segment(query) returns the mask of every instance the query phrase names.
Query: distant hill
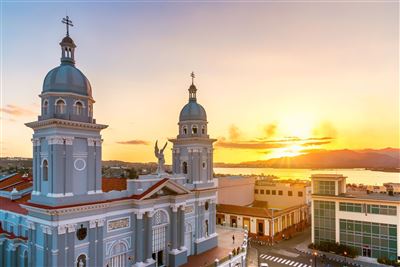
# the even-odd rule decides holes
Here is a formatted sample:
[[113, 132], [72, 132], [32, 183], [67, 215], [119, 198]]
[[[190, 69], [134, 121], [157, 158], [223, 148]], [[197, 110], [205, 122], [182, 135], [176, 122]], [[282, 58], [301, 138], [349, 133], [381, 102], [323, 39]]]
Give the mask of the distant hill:
[[253, 167], [276, 168], [310, 168], [314, 169], [323, 168], [380, 168], [378, 169], [386, 168], [391, 169], [396, 168], [400, 168], [400, 149], [389, 148], [375, 150], [373, 149], [367, 149], [355, 151], [346, 149], [342, 150], [335, 150], [314, 152], [293, 157], [289, 157], [275, 158], [267, 160], [244, 162], [237, 164], [214, 164], [219, 167]]

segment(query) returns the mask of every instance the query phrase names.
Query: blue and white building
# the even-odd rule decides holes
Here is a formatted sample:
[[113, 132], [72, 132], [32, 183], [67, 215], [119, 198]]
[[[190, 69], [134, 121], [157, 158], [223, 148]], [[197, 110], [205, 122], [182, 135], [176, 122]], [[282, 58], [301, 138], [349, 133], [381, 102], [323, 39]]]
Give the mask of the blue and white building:
[[173, 174], [160, 173], [142, 176], [137, 179], [127, 181], [126, 190], [105, 190], [101, 174], [102, 158], [102, 144], [101, 131], [108, 127], [95, 121], [94, 114], [94, 101], [89, 80], [75, 65], [75, 43], [68, 34], [61, 42], [61, 64], [46, 75], [41, 94], [41, 112], [36, 121], [25, 124], [33, 130], [33, 179], [21, 177], [0, 181], [0, 266], [105, 266], [109, 267], [126, 266], [179, 266], [186, 263], [189, 255], [196, 255], [217, 246], [217, 237], [215, 224], [216, 202], [216, 188], [213, 178], [213, 143], [216, 139], [210, 139], [207, 133], [207, 118], [205, 110], [196, 100], [196, 86], [192, 83], [189, 89], [189, 101], [180, 112], [178, 136], [170, 140], [173, 144]]

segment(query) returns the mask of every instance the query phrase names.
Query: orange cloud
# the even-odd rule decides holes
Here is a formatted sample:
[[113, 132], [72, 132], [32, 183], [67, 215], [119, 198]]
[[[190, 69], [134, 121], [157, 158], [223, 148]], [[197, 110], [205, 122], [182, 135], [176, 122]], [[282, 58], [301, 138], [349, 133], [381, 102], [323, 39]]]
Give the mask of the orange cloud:
[[129, 140], [127, 141], [120, 141], [116, 142], [119, 144], [130, 145], [147, 145], [151, 144], [147, 141], [143, 140]]
[[277, 127], [278, 126], [274, 123], [266, 125], [264, 127], [264, 132], [267, 138], [274, 136], [276, 133]]
[[13, 116], [26, 116], [33, 115], [36, 113], [32, 111], [18, 106], [8, 104], [6, 107], [4, 107], [0, 108], [0, 111]]
[[230, 140], [238, 140], [242, 135], [238, 127], [237, 126], [232, 124], [229, 129], [229, 136]]

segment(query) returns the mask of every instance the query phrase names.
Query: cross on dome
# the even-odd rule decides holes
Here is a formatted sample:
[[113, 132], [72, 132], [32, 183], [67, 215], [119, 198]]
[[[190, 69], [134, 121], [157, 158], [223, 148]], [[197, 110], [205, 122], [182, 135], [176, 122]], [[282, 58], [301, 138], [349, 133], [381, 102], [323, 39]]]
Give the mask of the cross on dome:
[[66, 24], [66, 36], [70, 37], [69, 36], [69, 26], [73, 27], [74, 25], [73, 26], [71, 19], [70, 21], [68, 14], [66, 17], [62, 19], [62, 23]]

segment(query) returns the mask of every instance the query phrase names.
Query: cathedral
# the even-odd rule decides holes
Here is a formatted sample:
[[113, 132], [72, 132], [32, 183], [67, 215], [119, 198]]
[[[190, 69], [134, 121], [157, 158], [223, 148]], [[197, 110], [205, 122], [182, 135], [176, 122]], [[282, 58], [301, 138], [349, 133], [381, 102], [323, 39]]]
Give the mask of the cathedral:
[[[94, 117], [94, 100], [89, 79], [76, 67], [75, 52], [76, 46], [68, 31], [70, 21], [67, 17], [64, 21], [67, 25], [67, 35], [61, 40], [61, 62], [59, 66], [49, 71], [45, 77], [40, 95], [41, 109], [37, 120], [25, 124], [33, 130], [33, 161], [32, 176], [15, 174], [0, 178], [0, 266], [74, 266], [78, 267], [93, 266], [115, 267], [130, 266], [180, 266], [186, 263], [190, 255], [197, 255], [217, 246], [216, 222], [216, 188], [213, 177], [213, 141], [207, 133], [207, 118], [205, 109], [197, 102], [197, 89], [193, 81], [190, 86], [188, 103], [182, 108], [179, 117], [177, 137], [169, 140], [172, 144], [172, 175], [164, 172], [164, 149], [156, 149], [159, 165], [156, 174], [142, 175], [137, 179], [102, 178], [102, 143], [101, 132], [107, 125], [97, 123]], [[122, 186], [114, 186], [109, 179], [119, 180]]]

